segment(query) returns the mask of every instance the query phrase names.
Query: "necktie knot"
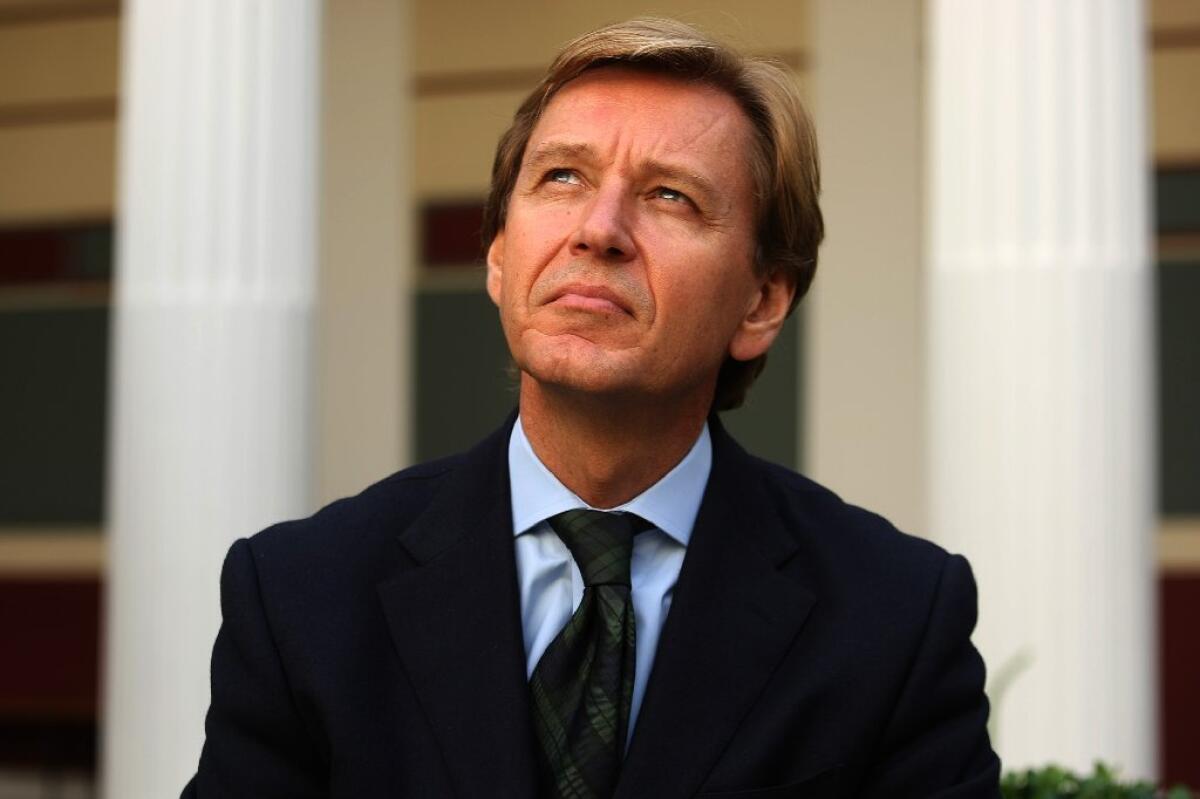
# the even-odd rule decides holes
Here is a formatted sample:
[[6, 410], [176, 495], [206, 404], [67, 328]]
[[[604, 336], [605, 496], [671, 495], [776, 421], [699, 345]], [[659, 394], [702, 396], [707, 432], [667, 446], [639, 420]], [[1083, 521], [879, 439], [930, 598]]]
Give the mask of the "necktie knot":
[[582, 509], [577, 509], [555, 515], [549, 519], [549, 523], [570, 551], [582, 575], [585, 586], [604, 585], [630, 585], [630, 578], [633, 536], [648, 525], [635, 515]]

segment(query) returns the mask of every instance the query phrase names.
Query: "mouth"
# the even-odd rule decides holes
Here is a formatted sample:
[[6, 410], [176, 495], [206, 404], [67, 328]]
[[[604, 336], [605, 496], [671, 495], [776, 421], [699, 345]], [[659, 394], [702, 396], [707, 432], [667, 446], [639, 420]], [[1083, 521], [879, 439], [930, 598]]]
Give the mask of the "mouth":
[[607, 287], [581, 284], [570, 284], [559, 289], [552, 294], [547, 304], [570, 309], [596, 313], [622, 313], [632, 316], [633, 312], [629, 304], [616, 293]]

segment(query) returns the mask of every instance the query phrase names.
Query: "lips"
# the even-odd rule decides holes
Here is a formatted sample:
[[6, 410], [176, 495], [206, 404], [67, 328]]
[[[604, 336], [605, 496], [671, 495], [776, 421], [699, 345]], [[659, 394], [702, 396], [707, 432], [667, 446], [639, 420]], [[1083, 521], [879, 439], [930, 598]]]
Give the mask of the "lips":
[[633, 315], [631, 305], [610, 288], [603, 286], [576, 284], [570, 284], [555, 291], [551, 296], [548, 304], [580, 310], [605, 313], [622, 313]]

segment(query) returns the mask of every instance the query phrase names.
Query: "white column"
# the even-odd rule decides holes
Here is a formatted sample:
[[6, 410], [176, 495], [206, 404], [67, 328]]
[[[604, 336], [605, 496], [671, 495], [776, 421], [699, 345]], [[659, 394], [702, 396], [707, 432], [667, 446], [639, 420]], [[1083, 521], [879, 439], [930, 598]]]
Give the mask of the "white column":
[[103, 790], [108, 798], [177, 795], [197, 765], [208, 698], [209, 658], [219, 621], [218, 578], [222, 556], [233, 539], [311, 509], [311, 373], [315, 283], [316, 173], [319, 0], [130, 0], [124, 4], [122, 101], [120, 118], [118, 264], [114, 297], [114, 355], [110, 485], [103, 755]]
[[1130, 776], [1153, 776], [1156, 769], [1156, 696], [1153, 528], [1151, 300], [1144, 87], [1145, 29], [1138, 0], [931, 0], [928, 7], [928, 116], [931, 498], [932, 533], [942, 543], [971, 557], [980, 587], [980, 620], [976, 640], [989, 664], [996, 747], [1008, 768], [1057, 761], [1087, 771], [1098, 757], [1120, 767]]

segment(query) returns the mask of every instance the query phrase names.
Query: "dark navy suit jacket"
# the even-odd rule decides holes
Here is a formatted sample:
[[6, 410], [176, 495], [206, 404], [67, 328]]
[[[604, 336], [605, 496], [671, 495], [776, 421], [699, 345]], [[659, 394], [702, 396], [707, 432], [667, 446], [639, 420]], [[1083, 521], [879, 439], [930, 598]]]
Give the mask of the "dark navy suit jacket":
[[[969, 640], [976, 618], [976, 590], [967, 561], [923, 540], [900, 533], [882, 518], [850, 505], [802, 476], [748, 455], [714, 422], [712, 470], [616, 793], [622, 799], [710, 796], [764, 799], [836, 797], [998, 797], [999, 761], [989, 745], [983, 662]], [[506, 465], [510, 423], [466, 454], [407, 469], [306, 519], [279, 524], [231, 547], [221, 578], [223, 622], [212, 654], [212, 699], [198, 771], [184, 797], [535, 797], [537, 792]]]

